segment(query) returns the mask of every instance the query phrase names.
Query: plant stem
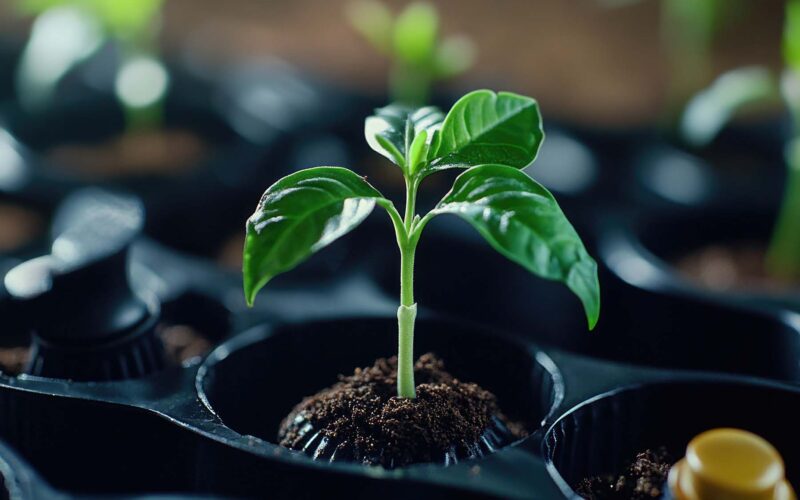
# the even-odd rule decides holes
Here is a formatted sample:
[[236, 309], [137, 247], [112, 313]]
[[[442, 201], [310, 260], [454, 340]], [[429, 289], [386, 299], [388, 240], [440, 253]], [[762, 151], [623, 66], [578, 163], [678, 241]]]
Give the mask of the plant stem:
[[781, 210], [774, 230], [767, 257], [767, 267], [771, 275], [778, 279], [789, 281], [800, 277], [800, 137], [796, 136], [788, 145], [786, 154], [788, 166], [788, 174], [786, 190], [783, 200]]
[[414, 363], [413, 340], [417, 307], [414, 301], [414, 263], [417, 240], [413, 233], [413, 226], [415, 214], [416, 194], [419, 183], [417, 179], [406, 179], [406, 204], [403, 224], [404, 234], [398, 234], [398, 243], [400, 251], [400, 306], [397, 313], [398, 321], [398, 373], [397, 384], [398, 396], [404, 398], [416, 398], [413, 367]]

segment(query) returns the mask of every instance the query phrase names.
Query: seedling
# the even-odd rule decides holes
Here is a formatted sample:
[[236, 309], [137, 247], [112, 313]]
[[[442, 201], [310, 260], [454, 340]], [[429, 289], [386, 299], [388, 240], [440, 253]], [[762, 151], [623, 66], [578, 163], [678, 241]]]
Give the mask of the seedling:
[[696, 95], [688, 105], [682, 120], [682, 129], [687, 138], [696, 145], [704, 145], [711, 141], [740, 109], [754, 103], [772, 102], [782, 96], [792, 121], [791, 137], [786, 146], [785, 155], [788, 168], [787, 183], [780, 213], [768, 248], [766, 267], [770, 274], [780, 280], [800, 280], [800, 0], [789, 0], [787, 4], [783, 37], [783, 50], [784, 70], [778, 78], [767, 69], [760, 67], [738, 68], [722, 75], [706, 90]]
[[[398, 166], [407, 184], [404, 215], [364, 178], [345, 168], [324, 166], [301, 170], [281, 179], [266, 190], [254, 214], [248, 219], [244, 251], [243, 282], [246, 301], [251, 306], [258, 291], [273, 277], [291, 269], [361, 223], [377, 205], [386, 210], [394, 226], [400, 254], [400, 305], [398, 309], [398, 396], [415, 398], [413, 367], [413, 339], [417, 305], [414, 299], [414, 259], [420, 236], [430, 220], [442, 214], [455, 214], [470, 223], [498, 252], [540, 277], [565, 283], [581, 300], [591, 330], [598, 320], [600, 303], [597, 267], [551, 193], [521, 170], [534, 161], [544, 137], [540, 112], [535, 99], [506, 92], [479, 90], [462, 97], [445, 116], [434, 106], [415, 109], [395, 104], [380, 109], [364, 123], [368, 145]], [[465, 169], [442, 200], [423, 217], [416, 211], [417, 188], [427, 176], [452, 168]]]
[[390, 92], [393, 100], [411, 106], [421, 106], [428, 103], [432, 87], [437, 81], [455, 76], [463, 72], [472, 65], [474, 49], [470, 41], [462, 36], [454, 36], [439, 40], [439, 14], [433, 5], [421, 2], [409, 4], [396, 18], [385, 5], [375, 0], [362, 0], [349, 5], [347, 13], [353, 27], [380, 53], [390, 59], [392, 66], [390, 76]]
[[156, 37], [158, 29], [158, 17], [164, 0], [17, 0], [20, 14], [37, 17], [18, 69], [17, 85], [22, 103], [30, 109], [42, 108], [46, 104], [58, 82], [71, 68], [97, 51], [105, 40], [112, 39], [118, 43], [122, 60], [115, 79], [115, 93], [126, 112], [128, 129], [159, 125], [161, 118], [161, 106], [168, 84], [168, 76], [157, 56]]

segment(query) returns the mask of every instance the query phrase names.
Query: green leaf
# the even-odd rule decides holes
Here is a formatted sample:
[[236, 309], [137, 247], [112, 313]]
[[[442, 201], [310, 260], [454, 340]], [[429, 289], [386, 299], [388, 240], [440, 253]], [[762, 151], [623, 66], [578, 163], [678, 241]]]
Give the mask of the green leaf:
[[255, 212], [247, 221], [243, 268], [244, 292], [248, 304], [252, 305], [256, 294], [273, 277], [295, 267], [314, 253], [352, 230], [370, 214], [376, 203], [388, 203], [379, 192], [354, 172], [340, 167], [316, 167], [296, 172], [280, 180], [267, 189], [263, 195]]
[[[412, 146], [418, 134], [424, 131], [426, 135], [426, 144], [429, 144], [434, 132], [440, 125], [444, 116], [437, 107], [425, 107], [416, 109], [400, 105], [390, 105], [383, 108], [377, 109], [374, 115], [365, 120], [365, 133], [366, 139], [371, 148], [389, 159], [405, 170], [410, 156]], [[415, 147], [421, 147], [418, 141]]]
[[800, 71], [800, 0], [788, 0], [786, 7], [783, 37], [783, 56], [786, 66], [796, 71]]
[[680, 129], [686, 140], [693, 145], [704, 145], [713, 140], [738, 111], [749, 104], [778, 97], [778, 84], [768, 69], [761, 67], [744, 67], [732, 70], [720, 76], [710, 87], [694, 96], [688, 103], [681, 119]]
[[428, 155], [429, 171], [441, 170], [451, 168], [465, 168], [488, 163], [506, 165], [522, 169], [534, 161], [544, 137], [541, 116], [537, 102], [532, 98], [507, 92], [495, 93], [489, 90], [478, 90], [463, 96], [450, 110], [439, 130]]
[[497, 251], [540, 277], [563, 282], [582, 301], [590, 329], [594, 328], [599, 318], [600, 296], [596, 262], [590, 257], [578, 235], [549, 191], [518, 169], [508, 166], [491, 164], [472, 167], [457, 178], [453, 187], [432, 212], [436, 214], [452, 213], [469, 222]]
[[402, 13], [396, 18], [394, 29], [394, 50], [397, 57], [408, 64], [425, 66], [432, 62], [437, 42], [439, 20], [437, 11], [431, 4], [420, 2], [409, 4]]

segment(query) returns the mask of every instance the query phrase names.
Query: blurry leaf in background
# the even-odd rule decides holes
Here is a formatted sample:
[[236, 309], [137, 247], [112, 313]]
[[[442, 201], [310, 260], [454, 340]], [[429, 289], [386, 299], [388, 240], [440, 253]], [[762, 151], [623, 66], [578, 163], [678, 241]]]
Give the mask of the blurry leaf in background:
[[[45, 105], [54, 91], [57, 84], [70, 69], [93, 53], [101, 46], [103, 37], [101, 28], [93, 17], [87, 15], [83, 10], [68, 6], [49, 9], [38, 16], [33, 25], [30, 36], [22, 55], [16, 74], [16, 85], [21, 104], [29, 109], [36, 109]], [[57, 3], [51, 0], [47, 3]]]
[[20, 12], [27, 15], [39, 15], [57, 7], [68, 6], [84, 10], [89, 15], [94, 17], [108, 35], [114, 38], [127, 39], [136, 39], [141, 37], [143, 33], [153, 29], [163, 4], [163, 0], [18, 0]]
[[127, 129], [155, 126], [161, 119], [160, 103], [166, 92], [168, 77], [163, 64], [155, 58], [157, 37], [160, 26], [160, 14], [164, 0], [17, 0], [18, 11], [23, 15], [35, 15], [36, 19], [17, 73], [17, 86], [21, 102], [30, 109], [45, 106], [61, 78], [73, 67], [92, 54], [109, 38], [120, 43], [122, 59], [115, 83], [117, 96], [125, 108]]
[[435, 67], [437, 72], [436, 78], [448, 78], [462, 73], [468, 69], [473, 65], [475, 57], [475, 46], [469, 38], [457, 35], [445, 39], [438, 47], [435, 54]]
[[437, 11], [432, 5], [425, 3], [412, 3], [397, 17], [394, 29], [394, 50], [397, 57], [408, 64], [419, 65], [429, 64], [436, 48], [438, 32], [439, 17]]
[[391, 56], [392, 50], [392, 40], [393, 22], [392, 15], [388, 8], [382, 3], [372, 0], [362, 0], [348, 4], [346, 13], [351, 24], [376, 50], [387, 56]]
[[796, 0], [788, 0], [786, 5], [784, 31], [783, 36], [783, 57], [786, 66], [795, 71], [800, 71], [800, 1]]
[[736, 112], [749, 104], [778, 98], [777, 83], [768, 69], [760, 67], [746, 67], [732, 70], [720, 76], [710, 87], [694, 96], [685, 108], [680, 127], [685, 140], [692, 145], [701, 146], [711, 142], [716, 136], [730, 121]]
[[346, 13], [351, 24], [377, 51], [391, 60], [390, 89], [392, 101], [418, 107], [428, 104], [432, 85], [438, 80], [455, 76], [469, 68], [473, 64], [475, 49], [470, 40], [463, 36], [457, 36], [440, 39], [439, 15], [434, 5], [423, 2], [410, 3], [395, 18], [384, 4], [371, 0], [361, 0], [348, 5]]

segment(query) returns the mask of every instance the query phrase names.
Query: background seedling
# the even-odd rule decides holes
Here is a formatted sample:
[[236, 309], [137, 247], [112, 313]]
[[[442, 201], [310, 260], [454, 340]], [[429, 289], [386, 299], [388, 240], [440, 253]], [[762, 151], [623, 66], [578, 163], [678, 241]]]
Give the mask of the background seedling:
[[738, 111], [749, 104], [775, 100], [782, 97], [791, 117], [792, 127], [791, 137], [786, 146], [785, 155], [788, 168], [787, 184], [781, 208], [767, 254], [766, 268], [774, 278], [781, 280], [800, 280], [800, 0], [789, 0], [787, 4], [783, 37], [783, 51], [784, 69], [778, 78], [767, 69], [759, 67], [739, 68], [722, 75], [707, 89], [695, 96], [688, 105], [682, 119], [682, 129], [686, 137], [695, 144], [702, 145], [711, 141]]
[[29, 109], [37, 109], [46, 105], [56, 85], [71, 68], [97, 51], [109, 39], [116, 41], [122, 56], [115, 80], [115, 93], [126, 112], [128, 129], [159, 125], [161, 118], [161, 105], [168, 86], [167, 72], [157, 57], [157, 26], [163, 0], [18, 0], [18, 11], [23, 15], [36, 17], [31, 34], [23, 54], [18, 71], [17, 84], [21, 102]]
[[[538, 104], [534, 99], [510, 93], [479, 90], [462, 97], [445, 116], [435, 107], [412, 108], [400, 105], [383, 107], [365, 121], [365, 134], [369, 146], [398, 166], [407, 184], [404, 214], [363, 178], [346, 168], [325, 166], [298, 171], [280, 180], [266, 190], [254, 214], [248, 220], [244, 250], [243, 281], [246, 300], [251, 306], [258, 291], [274, 276], [289, 270], [361, 223], [377, 205], [386, 210], [393, 224], [400, 253], [400, 305], [398, 309], [398, 396], [415, 398], [413, 367], [413, 339], [417, 305], [414, 299], [414, 258], [419, 239], [429, 220], [441, 214], [455, 214], [470, 223], [497, 251], [540, 277], [563, 282], [580, 298], [591, 330], [598, 320], [600, 303], [597, 267], [551, 193], [521, 170], [534, 161], [544, 137]], [[432, 173], [453, 168], [465, 169], [442, 200], [424, 217], [417, 213], [416, 198], [421, 182]]]
[[438, 12], [433, 5], [421, 2], [411, 3], [395, 17], [384, 4], [373, 0], [361, 0], [349, 5], [347, 12], [351, 24], [375, 49], [391, 61], [390, 92], [393, 101], [412, 106], [428, 104], [432, 87], [437, 81], [455, 76], [468, 69], [473, 62], [474, 50], [472, 43], [464, 36], [453, 36], [441, 39]]

